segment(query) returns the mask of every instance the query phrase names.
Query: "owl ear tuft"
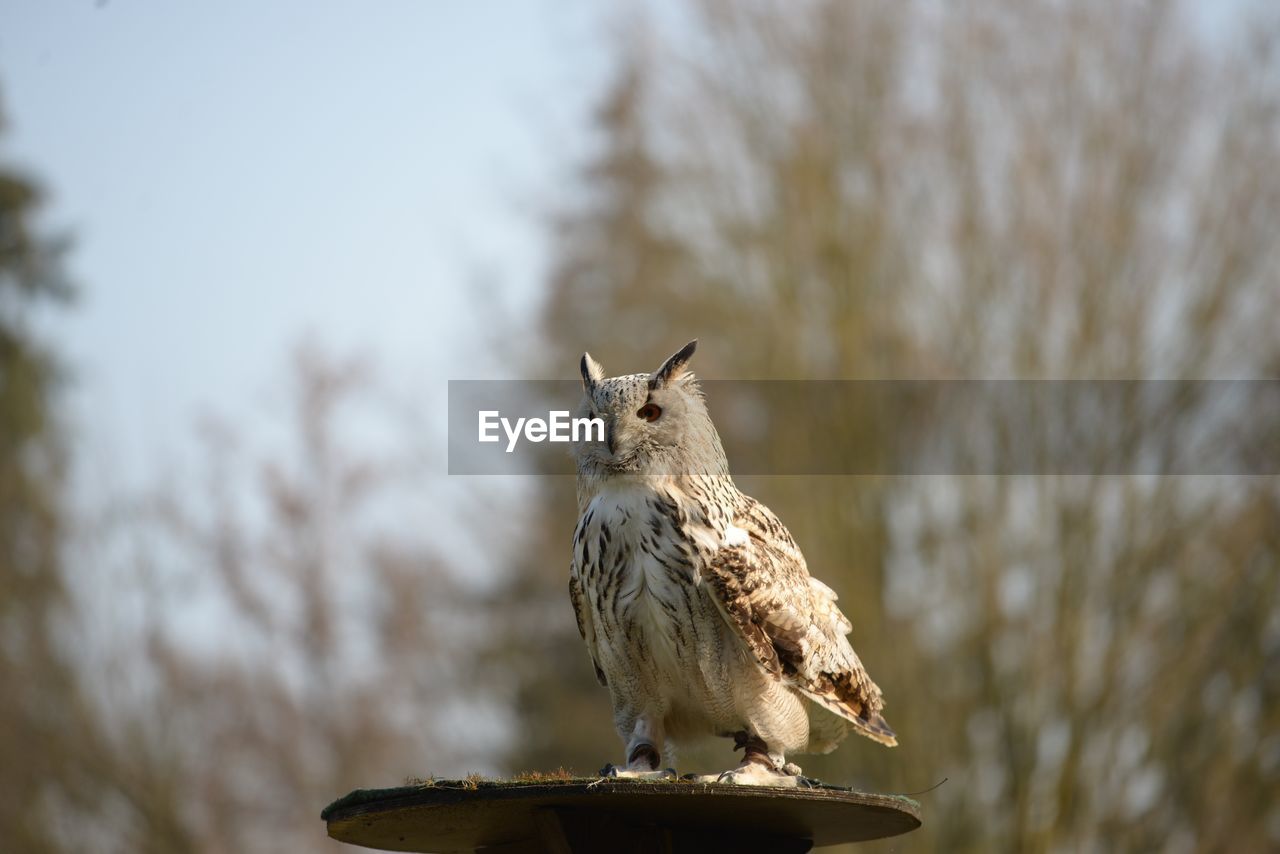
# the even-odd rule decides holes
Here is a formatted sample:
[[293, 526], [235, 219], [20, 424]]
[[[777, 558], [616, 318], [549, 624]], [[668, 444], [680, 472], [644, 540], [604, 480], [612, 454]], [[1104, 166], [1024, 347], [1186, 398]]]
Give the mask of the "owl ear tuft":
[[584, 352], [580, 365], [584, 390], [589, 391], [594, 385], [605, 377], [604, 369], [601, 364], [592, 358], [589, 352]]
[[696, 349], [698, 339], [694, 339], [666, 360], [662, 366], [650, 376], [649, 389], [654, 390], [662, 388], [686, 372], [688, 363]]

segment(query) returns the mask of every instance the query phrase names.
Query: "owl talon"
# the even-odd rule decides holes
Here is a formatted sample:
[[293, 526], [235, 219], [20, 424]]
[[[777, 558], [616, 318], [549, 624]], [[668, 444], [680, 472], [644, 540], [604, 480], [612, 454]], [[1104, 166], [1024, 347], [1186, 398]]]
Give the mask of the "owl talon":
[[599, 771], [599, 776], [605, 778], [618, 778], [646, 780], [673, 780], [678, 778], [677, 772], [672, 768], [657, 770], [645, 770], [633, 771], [618, 767], [612, 764], [607, 764]]
[[761, 786], [784, 788], [813, 788], [811, 781], [806, 777], [788, 774], [768, 768], [758, 763], [749, 763], [724, 772], [713, 778], [709, 775], [698, 780], [700, 782], [716, 782], [725, 784]]

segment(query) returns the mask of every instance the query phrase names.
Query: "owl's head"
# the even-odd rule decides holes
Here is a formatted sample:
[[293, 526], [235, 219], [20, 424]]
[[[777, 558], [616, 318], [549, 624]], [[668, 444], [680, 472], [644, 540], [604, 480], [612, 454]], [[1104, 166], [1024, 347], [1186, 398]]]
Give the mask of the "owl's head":
[[577, 413], [578, 417], [600, 417], [605, 423], [604, 441], [582, 441], [573, 448], [580, 473], [601, 476], [628, 474], [678, 475], [687, 474], [728, 474], [723, 450], [696, 379], [688, 366], [697, 344], [696, 338], [665, 360], [656, 371], [606, 378], [603, 367], [585, 352], [580, 364], [584, 396]]

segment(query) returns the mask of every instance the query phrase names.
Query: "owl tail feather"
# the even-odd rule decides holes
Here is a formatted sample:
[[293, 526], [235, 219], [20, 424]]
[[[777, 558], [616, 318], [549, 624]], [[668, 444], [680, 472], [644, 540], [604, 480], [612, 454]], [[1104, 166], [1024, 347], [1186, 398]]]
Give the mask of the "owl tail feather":
[[896, 735], [881, 714], [875, 713], [870, 720], [855, 716], [848, 718], [857, 732], [883, 745], [892, 747], [897, 745]]
[[897, 746], [896, 734], [891, 728], [879, 712], [873, 712], [870, 717], [863, 717], [856, 706], [835, 697], [825, 694], [809, 693], [810, 698], [850, 723], [853, 729], [862, 735], [886, 746]]

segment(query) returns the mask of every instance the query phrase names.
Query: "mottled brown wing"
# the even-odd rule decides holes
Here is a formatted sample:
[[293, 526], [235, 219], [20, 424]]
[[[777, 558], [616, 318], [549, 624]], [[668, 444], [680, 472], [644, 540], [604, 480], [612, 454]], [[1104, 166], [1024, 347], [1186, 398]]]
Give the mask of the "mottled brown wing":
[[852, 627], [836, 605], [836, 595], [829, 588], [809, 575], [802, 555], [786, 528], [768, 508], [746, 496], [735, 514], [733, 525], [747, 534], [746, 543], [723, 546], [709, 556], [705, 578], [727, 620], [736, 628], [763, 668], [789, 682], [814, 701], [851, 722], [860, 733], [889, 746], [896, 745], [896, 737], [882, 717], [883, 698], [845, 637]]
[[577, 625], [580, 635], [586, 643], [597, 679], [602, 686], [607, 686], [607, 680], [597, 661], [595, 653], [596, 645], [596, 639], [590, 609], [584, 599], [585, 595], [576, 559], [571, 563], [569, 578], [569, 591]]

